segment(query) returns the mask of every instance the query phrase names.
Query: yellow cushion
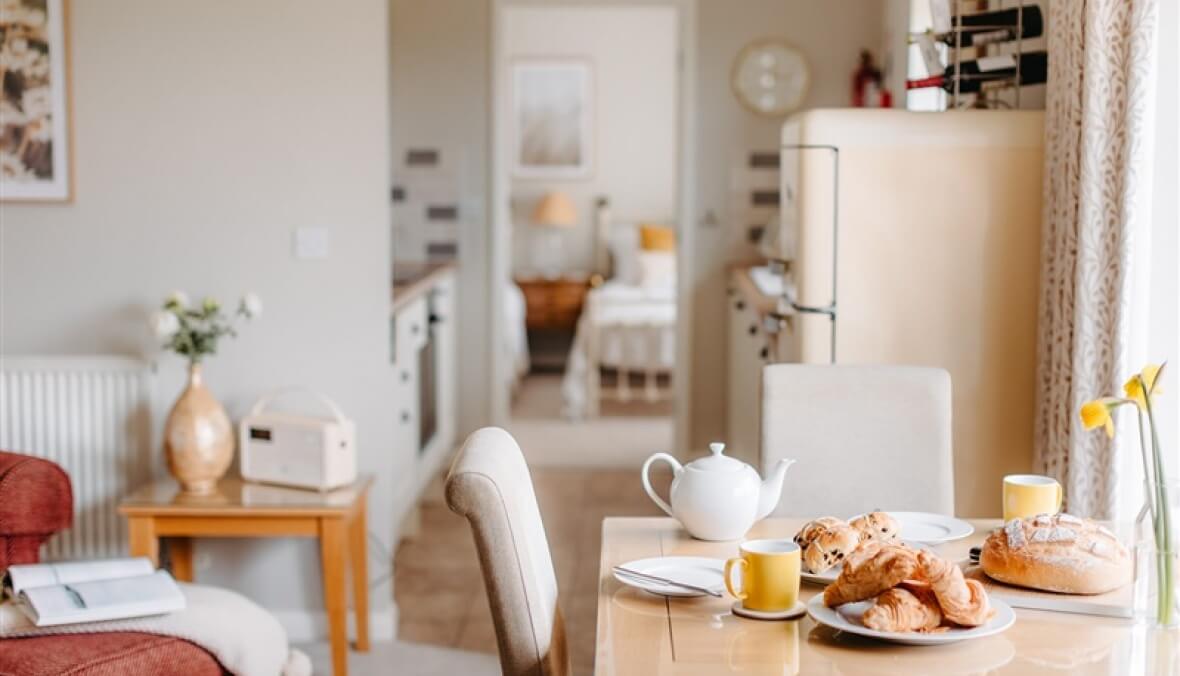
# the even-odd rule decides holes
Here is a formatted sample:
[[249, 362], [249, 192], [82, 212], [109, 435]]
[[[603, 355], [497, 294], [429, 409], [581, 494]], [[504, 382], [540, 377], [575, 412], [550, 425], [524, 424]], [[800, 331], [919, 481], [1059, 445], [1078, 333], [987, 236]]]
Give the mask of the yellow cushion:
[[674, 251], [676, 246], [675, 241], [675, 231], [671, 227], [652, 224], [640, 224], [640, 238], [641, 248], [646, 251]]

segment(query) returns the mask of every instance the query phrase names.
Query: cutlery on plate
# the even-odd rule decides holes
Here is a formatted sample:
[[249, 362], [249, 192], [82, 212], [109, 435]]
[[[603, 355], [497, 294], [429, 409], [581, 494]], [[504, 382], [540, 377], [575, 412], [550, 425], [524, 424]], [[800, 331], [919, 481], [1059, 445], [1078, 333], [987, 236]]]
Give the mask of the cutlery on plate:
[[613, 570], [618, 573], [635, 578], [641, 581], [656, 583], [677, 587], [710, 595], [718, 598], [723, 597], [721, 593], [715, 590], [669, 579], [637, 571], [620, 566], [614, 566]]

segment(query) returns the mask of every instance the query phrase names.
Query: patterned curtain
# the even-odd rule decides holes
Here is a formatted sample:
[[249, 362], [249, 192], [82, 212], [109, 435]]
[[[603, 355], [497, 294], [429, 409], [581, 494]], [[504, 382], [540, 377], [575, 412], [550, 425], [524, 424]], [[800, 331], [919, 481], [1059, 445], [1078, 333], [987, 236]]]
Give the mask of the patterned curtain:
[[1083, 431], [1077, 413], [1083, 401], [1118, 391], [1128, 370], [1125, 360], [1129, 335], [1131, 240], [1143, 217], [1137, 217], [1136, 194], [1150, 158], [1146, 144], [1152, 96], [1156, 0], [1057, 0], [1049, 4], [1048, 36], [1049, 74], [1046, 100], [1042, 272], [1039, 318], [1036, 433], [1037, 463], [1041, 471], [1057, 478], [1065, 488], [1066, 505], [1073, 514], [1110, 519], [1116, 504], [1115, 444], [1103, 434]]

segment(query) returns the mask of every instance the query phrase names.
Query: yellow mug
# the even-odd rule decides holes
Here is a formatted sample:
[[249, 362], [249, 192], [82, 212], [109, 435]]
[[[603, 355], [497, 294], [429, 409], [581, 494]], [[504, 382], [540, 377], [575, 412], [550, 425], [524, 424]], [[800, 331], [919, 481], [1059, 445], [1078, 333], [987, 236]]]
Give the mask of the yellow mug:
[[[800, 584], [801, 554], [799, 546], [789, 539], [764, 539], [744, 542], [739, 546], [740, 556], [728, 560], [725, 565], [724, 574], [725, 585], [730, 594], [741, 601], [744, 607], [751, 610], [769, 612], [785, 611], [794, 607], [798, 600]], [[739, 589], [733, 584], [732, 573], [735, 567], [741, 568], [741, 584]]]
[[1005, 521], [1035, 516], [1039, 514], [1056, 514], [1061, 509], [1063, 493], [1061, 485], [1051, 477], [1037, 475], [1020, 474], [1004, 476], [1003, 484], [1003, 517]]

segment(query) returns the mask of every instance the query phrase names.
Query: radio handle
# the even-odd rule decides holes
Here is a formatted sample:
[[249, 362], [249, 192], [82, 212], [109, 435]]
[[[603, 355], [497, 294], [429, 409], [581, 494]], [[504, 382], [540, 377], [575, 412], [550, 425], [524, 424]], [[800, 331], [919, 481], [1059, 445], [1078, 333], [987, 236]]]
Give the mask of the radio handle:
[[339, 423], [344, 423], [348, 420], [338, 405], [326, 396], [308, 388], [299, 386], [289, 386], [271, 391], [259, 399], [252, 407], [249, 415], [253, 416], [258, 415], [274, 400], [282, 396], [297, 393], [309, 394], [327, 407]]

